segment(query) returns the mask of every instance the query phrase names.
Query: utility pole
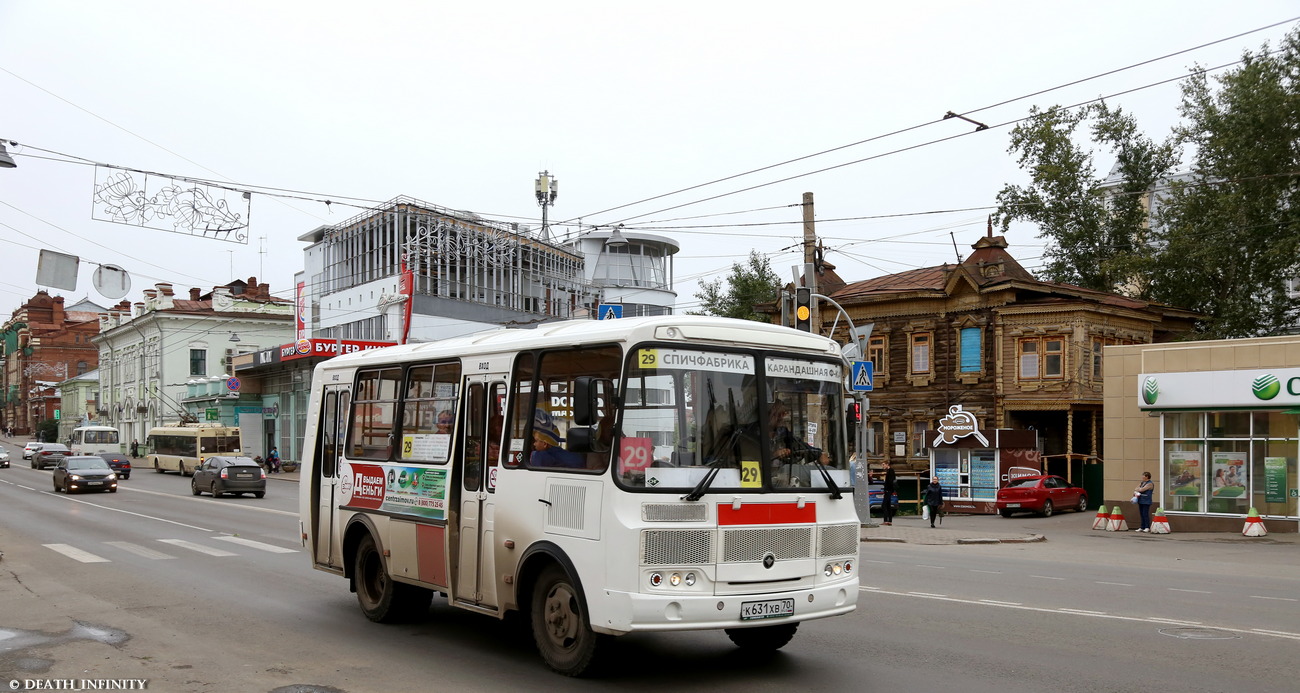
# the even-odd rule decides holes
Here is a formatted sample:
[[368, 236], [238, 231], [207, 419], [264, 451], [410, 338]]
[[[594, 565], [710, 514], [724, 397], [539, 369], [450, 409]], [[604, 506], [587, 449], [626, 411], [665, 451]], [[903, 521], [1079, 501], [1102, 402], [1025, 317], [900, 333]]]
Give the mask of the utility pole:
[[[802, 198], [803, 224], [804, 274], [804, 286], [808, 287], [813, 294], [817, 294], [815, 259], [816, 261], [816, 241], [814, 215], [814, 196], [812, 192], [804, 192]], [[814, 299], [810, 303], [811, 313], [810, 322], [812, 327], [811, 332], [820, 334], [820, 319], [818, 301]]]

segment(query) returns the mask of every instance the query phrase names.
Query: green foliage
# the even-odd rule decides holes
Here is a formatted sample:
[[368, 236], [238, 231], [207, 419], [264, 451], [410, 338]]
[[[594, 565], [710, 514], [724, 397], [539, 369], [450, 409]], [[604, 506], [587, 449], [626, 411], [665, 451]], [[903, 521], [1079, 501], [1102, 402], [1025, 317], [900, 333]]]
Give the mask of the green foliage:
[[[1012, 129], [1009, 152], [1017, 153], [1019, 166], [1030, 173], [1030, 186], [1007, 185], [998, 195], [998, 214], [1004, 232], [1013, 220], [1033, 221], [1046, 239], [1044, 279], [1102, 291], [1116, 291], [1144, 296], [1150, 288], [1142, 279], [1152, 257], [1147, 235], [1144, 193], [1177, 164], [1177, 153], [1172, 143], [1156, 143], [1141, 135], [1132, 116], [1101, 103], [1075, 110], [1031, 108], [1031, 118]], [[1075, 143], [1079, 129], [1087, 123], [1092, 140], [1110, 151], [1118, 161], [1112, 175], [1103, 180], [1096, 175], [1093, 151]]]
[[1244, 53], [1242, 64], [1216, 78], [1217, 91], [1202, 70], [1183, 85], [1181, 112], [1184, 121], [1174, 132], [1179, 141], [1196, 152], [1188, 178], [1174, 182], [1162, 209], [1157, 213], [1161, 256], [1153, 271], [1157, 300], [1191, 308], [1210, 316], [1201, 329], [1205, 337], [1244, 337], [1273, 333], [1293, 327], [1300, 312], [1300, 300], [1287, 295], [1287, 283], [1300, 273], [1300, 132], [1300, 29], [1285, 37], [1281, 50], [1269, 55], [1267, 44], [1260, 54]]
[[51, 419], [47, 419], [36, 424], [34, 434], [38, 433], [42, 436], [40, 439], [46, 442], [63, 442], [58, 440], [58, 421]]
[[751, 249], [747, 264], [733, 263], [729, 276], [725, 280], [719, 279], [709, 282], [702, 282], [695, 296], [701, 303], [701, 311], [688, 311], [689, 314], [717, 316], [768, 322], [769, 317], [756, 311], [755, 305], [777, 302], [781, 286], [779, 278], [771, 268], [769, 258]]
[[[1007, 185], [998, 195], [998, 215], [1005, 231], [1013, 220], [1034, 222], [1046, 242], [1044, 279], [1105, 291], [1115, 291], [1204, 313], [1198, 336], [1213, 338], [1256, 336], [1293, 329], [1300, 314], [1300, 299], [1288, 296], [1288, 285], [1300, 276], [1300, 29], [1294, 29], [1276, 51], [1245, 52], [1241, 64], [1212, 78], [1199, 69], [1184, 83], [1180, 108], [1182, 123], [1160, 144], [1141, 135], [1132, 117], [1102, 103], [1079, 109], [1031, 109], [1031, 118], [1012, 130], [1010, 149], [1032, 181], [1026, 186]], [[1107, 149], [1118, 163], [1104, 181], [1095, 176], [1094, 154]], [[1190, 155], [1186, 173], [1172, 175], [1182, 151]]]

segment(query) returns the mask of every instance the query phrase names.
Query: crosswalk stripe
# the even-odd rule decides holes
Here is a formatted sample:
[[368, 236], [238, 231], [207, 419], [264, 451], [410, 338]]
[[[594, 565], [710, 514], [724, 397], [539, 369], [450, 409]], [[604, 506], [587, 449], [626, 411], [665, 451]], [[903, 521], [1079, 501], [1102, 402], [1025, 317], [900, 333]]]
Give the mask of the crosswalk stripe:
[[66, 544], [45, 544], [44, 546], [61, 554], [83, 563], [99, 563], [110, 562], [109, 559], [104, 558]]
[[212, 537], [215, 539], [237, 544], [257, 549], [274, 553], [296, 553], [296, 550], [268, 544], [236, 536], [228, 535]]
[[176, 539], [161, 539], [157, 541], [213, 556], [222, 557], [239, 555], [238, 554], [218, 549], [205, 546], [184, 540]]
[[116, 541], [110, 542], [103, 542], [107, 545], [115, 547], [145, 558], [155, 560], [175, 559], [176, 557], [145, 547], [133, 543]]

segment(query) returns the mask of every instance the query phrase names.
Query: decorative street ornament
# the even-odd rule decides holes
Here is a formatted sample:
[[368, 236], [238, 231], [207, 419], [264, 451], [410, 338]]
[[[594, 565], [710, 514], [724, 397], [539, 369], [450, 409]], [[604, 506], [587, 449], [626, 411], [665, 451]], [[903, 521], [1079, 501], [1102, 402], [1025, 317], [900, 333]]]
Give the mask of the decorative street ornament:
[[154, 174], [97, 166], [92, 218], [97, 220], [197, 236], [234, 243], [247, 244], [250, 196], [242, 191]]

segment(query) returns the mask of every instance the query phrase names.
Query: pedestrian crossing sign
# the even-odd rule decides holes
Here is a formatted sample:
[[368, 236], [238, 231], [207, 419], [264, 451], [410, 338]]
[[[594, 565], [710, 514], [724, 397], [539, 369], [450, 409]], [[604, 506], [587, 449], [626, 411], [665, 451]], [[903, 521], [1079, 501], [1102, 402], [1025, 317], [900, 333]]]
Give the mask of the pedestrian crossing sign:
[[600, 320], [615, 319], [623, 318], [623, 306], [620, 304], [599, 304], [597, 313]]
[[874, 364], [872, 361], [866, 361], [858, 360], [852, 362], [851, 381], [852, 391], [856, 392], [873, 391]]

